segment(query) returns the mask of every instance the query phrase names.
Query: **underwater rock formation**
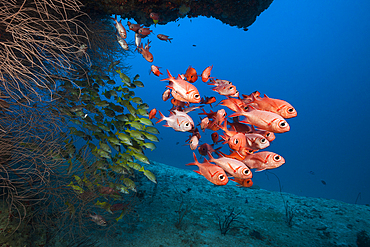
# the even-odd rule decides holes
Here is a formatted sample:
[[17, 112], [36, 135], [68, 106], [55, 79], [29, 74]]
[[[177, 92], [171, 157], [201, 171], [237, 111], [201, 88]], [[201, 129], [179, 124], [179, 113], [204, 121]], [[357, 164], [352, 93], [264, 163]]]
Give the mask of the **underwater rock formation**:
[[209, 17], [213, 17], [220, 20], [224, 23], [246, 29], [249, 26], [256, 20], [256, 17], [269, 7], [273, 0], [246, 0], [242, 1], [230, 0], [226, 1], [222, 0], [203, 0], [199, 1], [185, 0], [140, 0], [136, 1], [122, 0], [84, 0], [83, 3], [92, 11], [102, 11], [108, 14], [115, 14], [119, 15], [123, 18], [135, 19], [136, 22], [149, 26], [153, 24], [152, 20], [149, 16], [150, 12], [155, 12], [160, 15], [159, 24], [165, 24], [169, 22], [177, 20], [179, 18], [204, 16]]

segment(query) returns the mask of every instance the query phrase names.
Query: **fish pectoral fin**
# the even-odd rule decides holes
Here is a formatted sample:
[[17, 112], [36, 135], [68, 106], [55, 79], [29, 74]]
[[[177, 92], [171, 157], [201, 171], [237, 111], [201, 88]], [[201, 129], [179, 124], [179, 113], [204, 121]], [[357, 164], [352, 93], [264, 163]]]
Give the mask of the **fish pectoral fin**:
[[260, 168], [254, 171], [259, 172], [266, 170], [266, 168]]
[[194, 170], [195, 173], [202, 175], [200, 171], [198, 171]]

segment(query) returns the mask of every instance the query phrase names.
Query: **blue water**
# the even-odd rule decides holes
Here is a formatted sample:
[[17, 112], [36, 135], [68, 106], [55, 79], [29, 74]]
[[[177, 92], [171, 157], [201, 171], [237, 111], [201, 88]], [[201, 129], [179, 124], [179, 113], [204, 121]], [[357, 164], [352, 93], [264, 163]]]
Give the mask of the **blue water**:
[[[334, 4], [328, 1], [298, 1], [276, 0], [257, 19], [248, 31], [229, 26], [215, 19], [202, 17], [191, 19], [186, 18], [164, 25], [151, 26], [153, 33], [148, 38], [152, 41], [150, 50], [154, 56], [153, 64], [160, 67], [165, 76], [158, 77], [149, 74], [150, 64], [137, 53], [127, 61], [132, 65], [131, 75], [140, 74], [146, 88], [136, 90], [136, 94], [142, 97], [151, 107], [159, 110], [168, 116], [171, 103], [162, 101], [161, 97], [167, 83], [159, 80], [166, 77], [166, 68], [174, 75], [185, 73], [189, 65], [195, 68], [199, 74], [208, 66], [213, 65], [211, 76], [231, 81], [242, 94], [250, 94], [256, 90], [271, 97], [286, 100], [296, 108], [298, 116], [292, 119], [288, 119], [291, 129], [288, 133], [278, 134], [276, 139], [267, 150], [275, 152], [283, 156], [286, 162], [283, 166], [272, 171], [280, 178], [284, 191], [306, 196], [330, 198], [352, 203], [370, 204], [369, 182], [370, 172], [368, 155], [370, 134], [368, 130], [370, 101], [368, 95], [370, 88], [370, 38], [369, 34], [370, 20], [368, 13], [370, 1], [338, 1]], [[192, 152], [185, 142], [190, 133], [181, 133], [162, 126], [163, 122], [155, 126], [160, 130], [161, 142], [157, 144], [157, 149], [146, 153], [150, 159], [185, 169], [194, 169], [184, 165], [193, 161]], [[275, 177], [262, 172], [254, 174], [253, 183], [268, 190], [280, 190]], [[215, 96], [219, 101], [225, 98], [210, 90], [209, 86], [198, 80], [195, 84], [202, 96]], [[165, 42], [157, 39], [156, 34], [166, 34], [173, 38], [172, 43]], [[209, 130], [202, 134], [201, 143], [211, 143]], [[199, 123], [198, 110], [190, 113], [195, 122]], [[130, 31], [127, 40], [133, 42], [134, 34]], [[228, 153], [226, 145], [222, 150]], [[218, 111], [219, 106], [212, 109]], [[210, 108], [205, 106], [207, 113]]]

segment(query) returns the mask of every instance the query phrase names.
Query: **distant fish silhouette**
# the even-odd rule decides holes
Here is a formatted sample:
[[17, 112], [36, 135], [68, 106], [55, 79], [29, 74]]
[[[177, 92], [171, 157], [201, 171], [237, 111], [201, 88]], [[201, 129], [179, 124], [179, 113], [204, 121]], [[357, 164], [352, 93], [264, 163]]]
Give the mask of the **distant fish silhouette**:
[[326, 182], [323, 180], [321, 180], [322, 184], [325, 185], [326, 185]]
[[308, 172], [312, 175], [314, 175], [316, 174], [312, 171], [310, 171]]

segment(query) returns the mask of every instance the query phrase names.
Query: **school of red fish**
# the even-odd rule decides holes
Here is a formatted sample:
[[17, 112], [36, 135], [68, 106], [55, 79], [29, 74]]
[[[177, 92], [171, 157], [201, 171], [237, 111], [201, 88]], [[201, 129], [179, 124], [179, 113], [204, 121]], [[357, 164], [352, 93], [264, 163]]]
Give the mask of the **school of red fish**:
[[[257, 172], [279, 167], [285, 163], [284, 158], [273, 152], [260, 150], [267, 148], [275, 138], [275, 133], [284, 133], [289, 131], [290, 127], [285, 119], [296, 117], [297, 113], [294, 107], [286, 101], [269, 97], [265, 95], [262, 98], [260, 93], [256, 91], [248, 95], [241, 94], [230, 81], [211, 77], [212, 66], [206, 67], [200, 75], [190, 65], [184, 74], [180, 74], [175, 78], [167, 69], [167, 78], [160, 80], [169, 82], [162, 96], [163, 101], [171, 100], [172, 105], [169, 116], [165, 116], [154, 108], [149, 112], [149, 118], [154, 119], [159, 112], [160, 118], [157, 123], [166, 121], [165, 127], [170, 127], [176, 131], [192, 133], [187, 141], [191, 150], [198, 150], [199, 154], [205, 157], [203, 163], [199, 162], [193, 151], [194, 162], [187, 164], [196, 166], [200, 169], [195, 172], [203, 176], [212, 183], [216, 185], [225, 185], [231, 180], [236, 182], [240, 186], [249, 187], [253, 185], [252, 179], [253, 175], [252, 170]], [[153, 62], [153, 56], [149, 51], [149, 39], [145, 47], [140, 41], [152, 32], [149, 28], [145, 28], [139, 24], [133, 24], [127, 22], [129, 29], [135, 32], [135, 38], [136, 50], [149, 62]], [[215, 97], [201, 97], [198, 90], [194, 85], [198, 78], [212, 87], [213, 91], [224, 97], [217, 105], [229, 108], [233, 113], [227, 116], [226, 109], [206, 112], [203, 107], [217, 102]], [[200, 128], [204, 133], [211, 131], [212, 144], [204, 143], [200, 145], [201, 135], [193, 120], [187, 113], [197, 109], [201, 109]], [[129, 45], [125, 42], [126, 31], [121, 23], [114, 18], [117, 34], [117, 39], [123, 49], [127, 50]], [[158, 66], [151, 65], [151, 72], [158, 77], [163, 74]], [[220, 151], [221, 147], [215, 148], [220, 143], [224, 145], [227, 144], [230, 149], [230, 153], [226, 154]], [[159, 19], [159, 15], [151, 12], [150, 16], [156, 25]], [[162, 34], [156, 36], [162, 40], [171, 42], [171, 38]], [[190, 103], [198, 105], [190, 107]]]
[[[191, 150], [198, 150], [199, 154], [207, 157], [201, 164], [193, 151], [194, 162], [187, 164], [198, 166], [199, 170], [194, 171], [216, 185], [226, 185], [229, 180], [237, 182], [239, 186], [252, 187], [253, 168], [256, 172], [279, 167], [285, 163], [284, 158], [273, 152], [260, 150], [267, 148], [275, 138], [275, 133], [282, 133], [290, 131], [290, 127], [285, 119], [297, 116], [295, 108], [284, 100], [270, 98], [264, 94], [263, 98], [257, 90], [249, 95], [241, 95], [232, 82], [211, 77], [212, 66], [205, 68], [200, 76], [190, 65], [184, 74], [179, 74], [175, 79], [167, 69], [168, 78], [160, 80], [169, 82], [161, 98], [165, 101], [171, 99], [172, 106], [169, 117], [165, 116], [154, 108], [150, 111], [149, 118], [154, 119], [158, 111], [160, 116], [159, 122], [166, 121], [166, 127], [170, 127], [177, 131], [192, 133], [187, 141]], [[225, 98], [216, 105], [225, 106], [234, 112], [228, 116], [225, 109], [205, 111], [203, 107], [216, 102], [216, 97], [201, 97], [198, 90], [194, 85], [199, 76], [203, 83], [213, 86], [212, 90]], [[200, 128], [202, 132], [211, 131], [212, 144], [204, 143], [199, 146], [201, 135], [193, 120], [188, 114], [189, 112], [201, 108]], [[215, 148], [218, 143], [227, 144], [230, 149], [230, 154], [220, 152], [221, 147]], [[161, 76], [160, 68], [152, 65], [153, 74]], [[190, 107], [190, 103], [199, 105]], [[214, 157], [214, 152], [218, 157]]]
[[[151, 46], [149, 46], [150, 43], [149, 38], [145, 45], [140, 41], [145, 38], [153, 32], [150, 28], [147, 28], [140, 24], [134, 24], [127, 20], [127, 25], [131, 31], [135, 32], [135, 44], [136, 48], [135, 51], [138, 51], [143, 57], [143, 58], [149, 62], [153, 62], [153, 54], [149, 50]], [[115, 18], [111, 18], [114, 22], [116, 29], [116, 33], [117, 41], [124, 50], [129, 50], [129, 47], [125, 39], [127, 38], [127, 34], [126, 30], [121, 21], [117, 21], [117, 15]], [[172, 38], [166, 35], [162, 34], [157, 34], [157, 38], [164, 41], [168, 41], [171, 43]], [[153, 12], [149, 15], [155, 24], [157, 24], [159, 20], [159, 14]]]

